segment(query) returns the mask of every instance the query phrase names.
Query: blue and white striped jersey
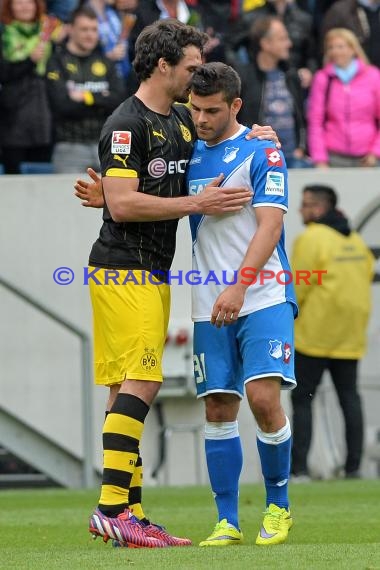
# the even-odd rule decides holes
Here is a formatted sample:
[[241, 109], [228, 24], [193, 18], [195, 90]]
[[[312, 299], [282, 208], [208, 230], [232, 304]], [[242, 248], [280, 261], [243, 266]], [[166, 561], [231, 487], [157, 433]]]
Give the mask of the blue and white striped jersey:
[[[198, 272], [202, 280], [202, 284], [192, 286], [192, 316], [194, 321], [206, 321], [210, 319], [213, 306], [218, 296], [234, 279], [257, 228], [255, 208], [265, 206], [280, 208], [286, 212], [288, 207], [288, 188], [287, 171], [283, 154], [277, 150], [272, 142], [245, 139], [248, 129], [243, 125], [233, 137], [209, 147], [204, 141], [198, 140], [194, 148], [187, 173], [188, 194], [198, 194], [209, 183], [221, 173], [225, 176], [220, 186], [235, 187], [250, 187], [253, 191], [252, 202], [236, 213], [219, 216], [191, 215], [190, 220], [193, 245], [193, 270]], [[273, 272], [273, 277], [263, 280], [259, 279], [248, 287], [240, 316], [287, 301], [296, 304], [289, 263], [286, 255], [283, 229], [281, 237], [272, 255], [263, 269]], [[247, 273], [247, 277], [253, 277], [253, 272]]]

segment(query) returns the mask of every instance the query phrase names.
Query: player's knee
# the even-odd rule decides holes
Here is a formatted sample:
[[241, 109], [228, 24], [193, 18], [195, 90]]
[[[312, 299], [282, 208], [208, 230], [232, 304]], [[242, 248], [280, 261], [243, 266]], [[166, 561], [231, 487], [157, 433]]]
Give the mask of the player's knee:
[[256, 419], [258, 424], [266, 424], [271, 421], [273, 417], [277, 412], [280, 407], [280, 402], [275, 401], [266, 393], [259, 392], [251, 395], [250, 400], [250, 406], [253, 413]]
[[232, 394], [211, 394], [206, 397], [206, 420], [209, 422], [224, 422], [235, 421], [237, 416], [240, 401], [238, 397]]

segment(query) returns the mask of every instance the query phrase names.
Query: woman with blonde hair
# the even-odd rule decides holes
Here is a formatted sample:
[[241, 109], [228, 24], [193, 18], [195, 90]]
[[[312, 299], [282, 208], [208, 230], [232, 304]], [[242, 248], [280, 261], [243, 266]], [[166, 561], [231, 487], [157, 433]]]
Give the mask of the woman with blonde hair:
[[367, 58], [356, 37], [350, 30], [342, 28], [333, 28], [326, 34], [324, 42], [324, 67], [315, 74], [308, 102], [308, 143], [310, 155], [316, 167], [325, 168], [330, 166], [335, 167], [377, 166], [380, 156], [380, 70], [369, 64]]

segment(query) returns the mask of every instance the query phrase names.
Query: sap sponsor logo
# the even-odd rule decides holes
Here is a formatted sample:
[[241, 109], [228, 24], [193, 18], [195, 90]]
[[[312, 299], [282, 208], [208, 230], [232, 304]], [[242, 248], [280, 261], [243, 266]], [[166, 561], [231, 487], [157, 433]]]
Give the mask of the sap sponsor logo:
[[112, 137], [111, 152], [114, 154], [130, 154], [131, 148], [131, 131], [112, 131]]
[[148, 172], [151, 177], [155, 178], [159, 178], [163, 176], [167, 173], [170, 175], [177, 173], [185, 173], [186, 168], [188, 160], [185, 159], [177, 161], [169, 161], [167, 164], [164, 159], [160, 158], [155, 158], [149, 162], [148, 167]]
[[191, 195], [196, 195], [202, 192], [205, 188], [213, 179], [214, 178], [208, 178], [206, 179], [190, 180], [188, 184], [188, 194]]
[[282, 346], [282, 342], [278, 340], [269, 340], [269, 355], [275, 359], [280, 359], [283, 355]]
[[280, 172], [267, 172], [267, 176], [265, 188], [265, 195], [271, 195], [284, 196], [284, 190], [285, 186], [284, 181], [284, 174]]
[[223, 161], [226, 163], [228, 163], [236, 159], [237, 153], [239, 150], [239, 148], [233, 147], [226, 147], [225, 149], [225, 153], [223, 157]]
[[265, 152], [267, 159], [267, 164], [270, 166], [283, 166], [283, 162], [282, 157], [278, 150], [269, 148], [265, 148]]

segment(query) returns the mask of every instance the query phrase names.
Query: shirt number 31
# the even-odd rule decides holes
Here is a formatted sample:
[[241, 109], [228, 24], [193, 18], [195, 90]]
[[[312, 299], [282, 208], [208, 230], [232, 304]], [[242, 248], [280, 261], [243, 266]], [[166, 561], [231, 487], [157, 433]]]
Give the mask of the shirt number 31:
[[195, 354], [193, 355], [194, 373], [195, 381], [198, 385], [199, 384], [206, 381], [207, 379], [206, 375], [205, 360], [205, 354], [203, 353], [198, 354], [200, 355]]

